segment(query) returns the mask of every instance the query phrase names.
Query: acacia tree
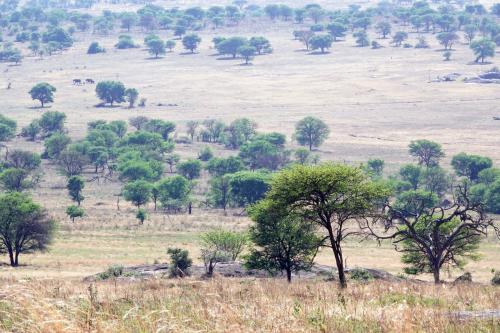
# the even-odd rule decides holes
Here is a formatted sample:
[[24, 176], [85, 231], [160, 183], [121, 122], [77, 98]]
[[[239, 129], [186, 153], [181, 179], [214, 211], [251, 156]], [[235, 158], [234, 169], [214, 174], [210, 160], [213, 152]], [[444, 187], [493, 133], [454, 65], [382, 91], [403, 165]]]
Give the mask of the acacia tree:
[[298, 215], [304, 220], [316, 224], [324, 233], [325, 246], [332, 248], [338, 272], [339, 282], [342, 287], [346, 287], [346, 282], [342, 244], [346, 238], [357, 233], [356, 228], [350, 228], [357, 219], [368, 216], [379, 202], [386, 198], [388, 191], [378, 183], [372, 182], [362, 169], [344, 165], [327, 164], [315, 166], [297, 165], [289, 169], [282, 171], [273, 178], [270, 191], [266, 197], [277, 205], [288, 208], [290, 213]]
[[316, 35], [311, 38], [310, 41], [311, 48], [314, 50], [320, 49], [321, 53], [325, 53], [325, 49], [329, 49], [331, 46], [333, 41], [332, 37], [328, 34], [323, 34], [325, 35]]
[[306, 48], [306, 50], [309, 50], [311, 40], [314, 36], [315, 35], [313, 31], [307, 30], [303, 30], [305, 31], [299, 31], [295, 32], [295, 34], [299, 40], [303, 43]]
[[37, 84], [30, 89], [29, 93], [30, 95], [33, 100], [38, 100], [41, 104], [42, 109], [46, 103], [50, 103], [53, 102], [53, 97], [54, 93], [56, 90], [56, 88], [49, 84], [45, 82], [42, 82]]
[[409, 145], [409, 151], [410, 155], [417, 158], [419, 165], [423, 165], [427, 167], [435, 166], [439, 164], [439, 160], [444, 157], [444, 153], [442, 150], [441, 145], [435, 142], [429, 140], [420, 140], [412, 141]]
[[96, 94], [103, 102], [108, 103], [112, 106], [114, 102], [119, 103], [124, 102], [125, 91], [125, 87], [122, 82], [112, 81], [101, 81], [96, 86]]
[[379, 22], [375, 27], [376, 30], [382, 37], [384, 40], [391, 32], [392, 27], [390, 23], [391, 22], [385, 21], [381, 21], [383, 22]]
[[[397, 251], [404, 252], [402, 261], [410, 266], [404, 270], [408, 273], [414, 274], [426, 272], [432, 273], [436, 284], [440, 282], [440, 270], [445, 265], [463, 267], [466, 258], [477, 259], [476, 252], [480, 239], [485, 236], [488, 228], [492, 228], [500, 238], [500, 230], [484, 212], [483, 205], [471, 199], [467, 183], [456, 185], [452, 204], [436, 204], [437, 198], [429, 200], [433, 195], [429, 193], [412, 193], [403, 200], [398, 200], [393, 204], [388, 204], [384, 207], [383, 214], [371, 222], [366, 221], [360, 226], [378, 239], [393, 239]], [[375, 231], [373, 226], [381, 221], [386, 233], [381, 235]]]
[[19, 265], [18, 257], [22, 253], [32, 253], [36, 251], [44, 251], [51, 242], [55, 228], [55, 222], [48, 217], [44, 209], [39, 205], [33, 202], [31, 198], [27, 195], [22, 193], [9, 193], [0, 196], [0, 253], [8, 253], [11, 266], [15, 267]]
[[191, 34], [183, 37], [182, 42], [185, 49], [191, 51], [191, 53], [195, 53], [194, 52], [198, 47], [198, 46], [201, 42], [201, 38], [196, 34]]
[[494, 57], [495, 53], [495, 43], [492, 41], [486, 38], [482, 38], [482, 39], [472, 41], [470, 44], [470, 47], [473, 51], [476, 57], [475, 62], [479, 62], [480, 59], [482, 64], [486, 58], [490, 57]]
[[330, 131], [327, 125], [323, 121], [318, 118], [312, 117], [309, 116], [301, 120], [296, 124], [294, 137], [300, 145], [308, 146], [310, 151], [311, 151], [313, 147], [319, 147], [329, 135]]
[[454, 32], [443, 32], [438, 34], [436, 38], [437, 38], [440, 44], [444, 46], [445, 50], [451, 50], [453, 44], [459, 40], [460, 39], [458, 35]]
[[245, 60], [245, 64], [248, 65], [249, 61], [254, 57], [256, 50], [253, 46], [244, 45], [244, 46], [239, 47], [237, 51]]
[[207, 276], [211, 278], [216, 264], [220, 262], [235, 261], [240, 255], [245, 248], [248, 241], [248, 235], [224, 230], [213, 230], [201, 235], [201, 259], [203, 260], [205, 267]]
[[315, 230], [315, 225], [308, 221], [304, 221], [300, 216], [288, 213], [285, 207], [278, 205], [271, 200], [264, 199], [249, 209], [249, 215], [256, 224], [250, 228], [250, 237], [252, 241], [258, 248], [252, 249], [250, 254], [246, 259], [245, 265], [249, 268], [254, 269], [264, 269], [273, 274], [279, 272], [286, 271], [287, 281], [291, 283], [292, 273], [302, 270], [309, 270], [312, 266], [316, 255], [321, 244], [321, 238], [316, 235]]
[[165, 42], [158, 38], [152, 38], [147, 41], [148, 52], [156, 58], [160, 55], [164, 55], [166, 53], [165, 46]]

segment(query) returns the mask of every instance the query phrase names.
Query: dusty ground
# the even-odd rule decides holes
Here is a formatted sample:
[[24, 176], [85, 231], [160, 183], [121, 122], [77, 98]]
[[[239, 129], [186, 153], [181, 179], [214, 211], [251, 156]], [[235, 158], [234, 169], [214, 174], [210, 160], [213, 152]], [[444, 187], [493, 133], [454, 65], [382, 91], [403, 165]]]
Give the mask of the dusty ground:
[[[443, 164], [448, 165], [450, 157], [460, 151], [488, 155], [500, 166], [500, 121], [493, 121], [492, 116], [500, 116], [498, 86], [470, 84], [461, 82], [429, 83], [433, 78], [457, 71], [464, 77], [476, 75], [495, 65], [498, 61], [482, 66], [469, 64], [474, 58], [467, 45], [456, 45], [451, 61], [445, 62], [433, 35], [425, 35], [432, 48], [424, 50], [389, 47], [389, 40], [378, 40], [385, 48], [377, 50], [355, 47], [352, 38], [336, 43], [327, 55], [310, 55], [290, 36], [298, 27], [290, 23], [278, 23], [270, 27], [254, 25], [200, 33], [203, 41], [197, 54], [184, 54], [179, 40], [175, 51], [160, 59], [151, 59], [144, 49], [114, 50], [117, 34], [106, 37], [77, 33], [77, 43], [69, 51], [43, 59], [27, 57], [20, 67], [0, 64], [0, 99], [2, 103], [2, 113], [17, 120], [21, 128], [43, 112], [27, 93], [36, 82], [47, 81], [57, 88], [55, 103], [49, 108], [67, 113], [67, 128], [74, 139], [83, 138], [87, 122], [98, 119], [115, 120], [141, 115], [178, 122], [178, 135], [184, 135], [183, 125], [187, 120], [217, 118], [228, 122], [239, 117], [248, 117], [258, 122], [260, 131], [280, 131], [291, 137], [295, 123], [304, 116], [313, 115], [322, 118], [331, 128], [332, 134], [320, 149], [321, 159], [359, 163], [373, 157], [384, 158], [388, 171], [395, 171], [400, 164], [411, 161], [407, 154], [407, 145], [411, 140], [425, 138], [442, 143], [447, 156]], [[231, 212], [226, 216], [218, 212], [196, 209], [193, 216], [167, 216], [154, 213], [144, 227], [137, 228], [133, 209], [125, 203], [120, 204], [120, 212], [116, 208], [116, 195], [120, 190], [120, 183], [103, 184], [89, 183], [85, 189], [87, 218], [71, 225], [63, 213], [69, 202], [64, 188], [65, 180], [48, 164], [44, 164], [45, 179], [34, 194], [62, 224], [51, 253], [21, 257], [26, 265], [14, 271], [6, 266], [0, 267], [0, 276], [69, 276], [80, 277], [101, 271], [109, 265], [119, 263], [128, 265], [164, 261], [166, 248], [175, 245], [190, 249], [194, 258], [198, 256], [196, 241], [199, 232], [214, 226], [223, 226], [240, 230], [248, 226], [248, 220]], [[263, 35], [271, 40], [274, 54], [256, 57], [251, 66], [241, 66], [241, 60], [219, 60], [211, 46], [211, 39], [217, 35]], [[120, 80], [127, 86], [136, 88], [147, 101], [146, 108], [94, 108], [98, 102], [92, 85], [72, 86], [73, 78], [101, 80]], [[398, 256], [388, 244], [378, 248], [375, 243], [350, 242], [346, 249], [348, 265], [381, 268], [397, 274], [401, 269]], [[499, 269], [499, 243], [487, 242], [482, 246], [483, 260], [467, 267], [479, 281], [491, 279], [491, 269]], [[106, 47], [108, 53], [88, 56], [85, 50], [94, 39]], [[42, 151], [43, 143], [28, 143], [17, 138], [10, 146]], [[194, 156], [202, 145], [180, 145], [175, 149], [184, 156]], [[330, 254], [324, 251], [317, 260], [322, 263], [333, 263]], [[135, 42], [142, 42], [144, 33], [132, 32]], [[414, 44], [417, 34], [410, 34], [410, 43]], [[167, 33], [159, 32], [162, 38], [172, 38]], [[6, 90], [7, 82], [12, 82], [12, 90]], [[218, 154], [228, 154], [218, 148]]]

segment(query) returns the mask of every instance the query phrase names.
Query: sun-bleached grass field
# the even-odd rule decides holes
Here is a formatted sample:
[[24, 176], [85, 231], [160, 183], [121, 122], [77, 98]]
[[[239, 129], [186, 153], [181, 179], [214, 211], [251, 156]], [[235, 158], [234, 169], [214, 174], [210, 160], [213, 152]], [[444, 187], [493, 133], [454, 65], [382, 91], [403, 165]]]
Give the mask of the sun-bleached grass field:
[[384, 283], [352, 284], [347, 290], [340, 290], [333, 282], [305, 281], [295, 282], [289, 285], [284, 281], [268, 279], [261, 280], [229, 278], [204, 281], [184, 280], [153, 280], [129, 283], [112, 281], [95, 284], [58, 280], [11, 281], [3, 280], [0, 289], [0, 330], [11, 332], [39, 332], [44, 333], [75, 332], [278, 332], [399, 332], [499, 332], [500, 326], [498, 319], [483, 319], [464, 317], [462, 311], [475, 313], [500, 307], [500, 289], [491, 286], [477, 285], [438, 286], [412, 283]]

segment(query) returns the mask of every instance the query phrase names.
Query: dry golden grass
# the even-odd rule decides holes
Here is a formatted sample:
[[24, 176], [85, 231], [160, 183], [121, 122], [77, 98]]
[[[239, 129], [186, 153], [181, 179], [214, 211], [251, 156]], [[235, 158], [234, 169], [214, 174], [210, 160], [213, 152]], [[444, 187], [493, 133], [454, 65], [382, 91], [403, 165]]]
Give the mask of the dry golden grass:
[[0, 329], [10, 332], [134, 332], [320, 332], [500, 332], [500, 319], [472, 320], [461, 320], [452, 314], [457, 311], [477, 311], [500, 308], [500, 288], [482, 285], [438, 286], [427, 284], [402, 283], [392, 284], [377, 282], [366, 284], [351, 283], [347, 290], [340, 290], [334, 282], [310, 281], [296, 281], [289, 286], [284, 280], [216, 279], [208, 281], [159, 279], [139, 282], [103, 282], [91, 285], [67, 280], [3, 281], [0, 291]]

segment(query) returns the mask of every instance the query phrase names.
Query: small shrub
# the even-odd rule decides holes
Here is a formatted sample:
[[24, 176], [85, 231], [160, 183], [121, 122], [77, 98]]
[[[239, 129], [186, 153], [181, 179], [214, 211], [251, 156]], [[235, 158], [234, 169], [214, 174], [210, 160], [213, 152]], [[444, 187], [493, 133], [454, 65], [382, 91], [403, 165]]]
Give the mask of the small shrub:
[[350, 271], [350, 275], [351, 279], [356, 281], [363, 282], [367, 282], [373, 280], [374, 278], [372, 274], [366, 270], [361, 268], [355, 268]]
[[89, 46], [88, 51], [87, 49], [87, 54], [91, 54], [104, 53], [105, 51], [105, 49], [104, 48], [100, 46], [98, 42], [92, 42]]
[[210, 160], [213, 156], [213, 153], [210, 147], [203, 147], [198, 154], [198, 158], [202, 161], [206, 161]]
[[98, 274], [98, 279], [101, 280], [106, 280], [110, 278], [115, 278], [123, 275], [124, 271], [124, 267], [121, 265], [113, 265], [109, 267], [108, 268], [107, 270], [103, 272]]
[[184, 277], [189, 275], [188, 269], [192, 266], [192, 261], [189, 257], [189, 254], [187, 250], [185, 250], [178, 248], [169, 248], [167, 251], [170, 257], [170, 277]]
[[492, 284], [495, 285], [500, 286], [500, 271], [496, 271], [491, 281]]
[[449, 51], [447, 51], [443, 53], [443, 56], [445, 61], [449, 61], [451, 57], [452, 53]]
[[403, 46], [403, 48], [413, 48], [413, 45], [412, 45], [408, 43], [404, 43]]

